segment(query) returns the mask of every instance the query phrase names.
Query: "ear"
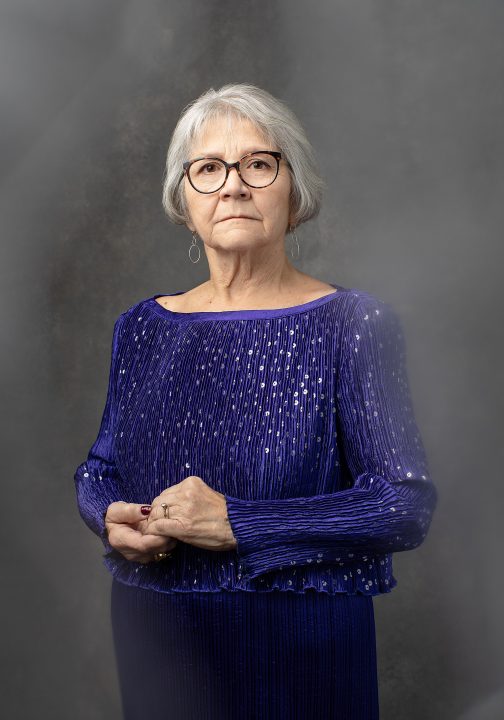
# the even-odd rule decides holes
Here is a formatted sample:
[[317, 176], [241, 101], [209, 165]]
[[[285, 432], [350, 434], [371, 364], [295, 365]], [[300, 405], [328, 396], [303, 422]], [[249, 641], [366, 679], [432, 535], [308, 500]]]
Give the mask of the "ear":
[[195, 228], [192, 223], [190, 214], [189, 210], [187, 206], [187, 201], [185, 195], [185, 190], [183, 190], [182, 195], [181, 210], [183, 215], [185, 215], [186, 220], [185, 225], [191, 233], [195, 231]]
[[196, 229], [191, 217], [190, 213], [187, 207], [186, 206], [182, 209], [186, 219], [185, 225], [191, 233], [196, 231]]

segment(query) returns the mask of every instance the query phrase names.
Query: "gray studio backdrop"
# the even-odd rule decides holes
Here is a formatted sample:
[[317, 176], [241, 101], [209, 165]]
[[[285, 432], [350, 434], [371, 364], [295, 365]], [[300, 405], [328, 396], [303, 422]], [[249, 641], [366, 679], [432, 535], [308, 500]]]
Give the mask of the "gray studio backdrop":
[[398, 587], [375, 600], [382, 718], [386, 720], [494, 720], [504, 716], [503, 681], [504, 649], [502, 546], [503, 454], [502, 431], [502, 297], [504, 4], [500, 1], [272, 0], [155, 2], [47, 0], [0, 1], [1, 183], [2, 444], [3, 542], [2, 716], [14, 720], [38, 717], [54, 720], [120, 720], [120, 707], [109, 617], [110, 576], [102, 564], [102, 543], [83, 525], [76, 508], [73, 473], [95, 439], [105, 399], [112, 327], [118, 315], [142, 297], [188, 289], [207, 279], [206, 260], [194, 266], [188, 258], [190, 232], [170, 224], [161, 208], [161, 183], [166, 147], [181, 108], [209, 87], [240, 81], [256, 83], [286, 101], [300, 117], [313, 143], [328, 189], [320, 217], [300, 228], [300, 269], [328, 282], [365, 289], [392, 303], [401, 317], [407, 338], [409, 372], [416, 414], [441, 499], [427, 540], [418, 550], [393, 556]]

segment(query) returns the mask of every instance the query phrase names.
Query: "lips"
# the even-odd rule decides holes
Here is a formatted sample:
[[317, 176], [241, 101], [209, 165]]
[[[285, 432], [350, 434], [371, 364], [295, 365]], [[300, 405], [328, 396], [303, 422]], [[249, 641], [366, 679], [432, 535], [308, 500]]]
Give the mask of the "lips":
[[231, 219], [255, 219], [248, 216], [229, 216], [231, 217], [224, 218], [222, 221], [228, 220]]

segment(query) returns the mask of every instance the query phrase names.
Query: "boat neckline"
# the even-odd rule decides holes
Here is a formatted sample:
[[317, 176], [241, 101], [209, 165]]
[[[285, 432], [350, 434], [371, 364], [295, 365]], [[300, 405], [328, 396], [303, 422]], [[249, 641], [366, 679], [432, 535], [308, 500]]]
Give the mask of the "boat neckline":
[[220, 320], [241, 320], [265, 318], [272, 318], [296, 314], [311, 310], [327, 303], [348, 290], [348, 288], [332, 283], [328, 283], [335, 288], [333, 292], [302, 304], [286, 307], [271, 309], [259, 309], [212, 311], [178, 312], [167, 309], [157, 302], [157, 298], [185, 294], [186, 290], [173, 293], [157, 293], [145, 301], [150, 309], [163, 318], [180, 321], [205, 320], [215, 319]]

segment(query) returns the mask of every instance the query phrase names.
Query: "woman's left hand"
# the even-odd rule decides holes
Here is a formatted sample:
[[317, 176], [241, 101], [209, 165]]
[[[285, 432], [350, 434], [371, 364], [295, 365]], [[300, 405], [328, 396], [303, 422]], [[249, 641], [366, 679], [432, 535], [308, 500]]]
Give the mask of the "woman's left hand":
[[[175, 538], [186, 543], [202, 548], [216, 551], [231, 550], [237, 546], [227, 515], [227, 508], [225, 496], [211, 488], [199, 476], [188, 476], [187, 478], [165, 490], [152, 500], [151, 505], [152, 509], [142, 532]], [[169, 517], [165, 518], [162, 503], [168, 503], [167, 513]]]

